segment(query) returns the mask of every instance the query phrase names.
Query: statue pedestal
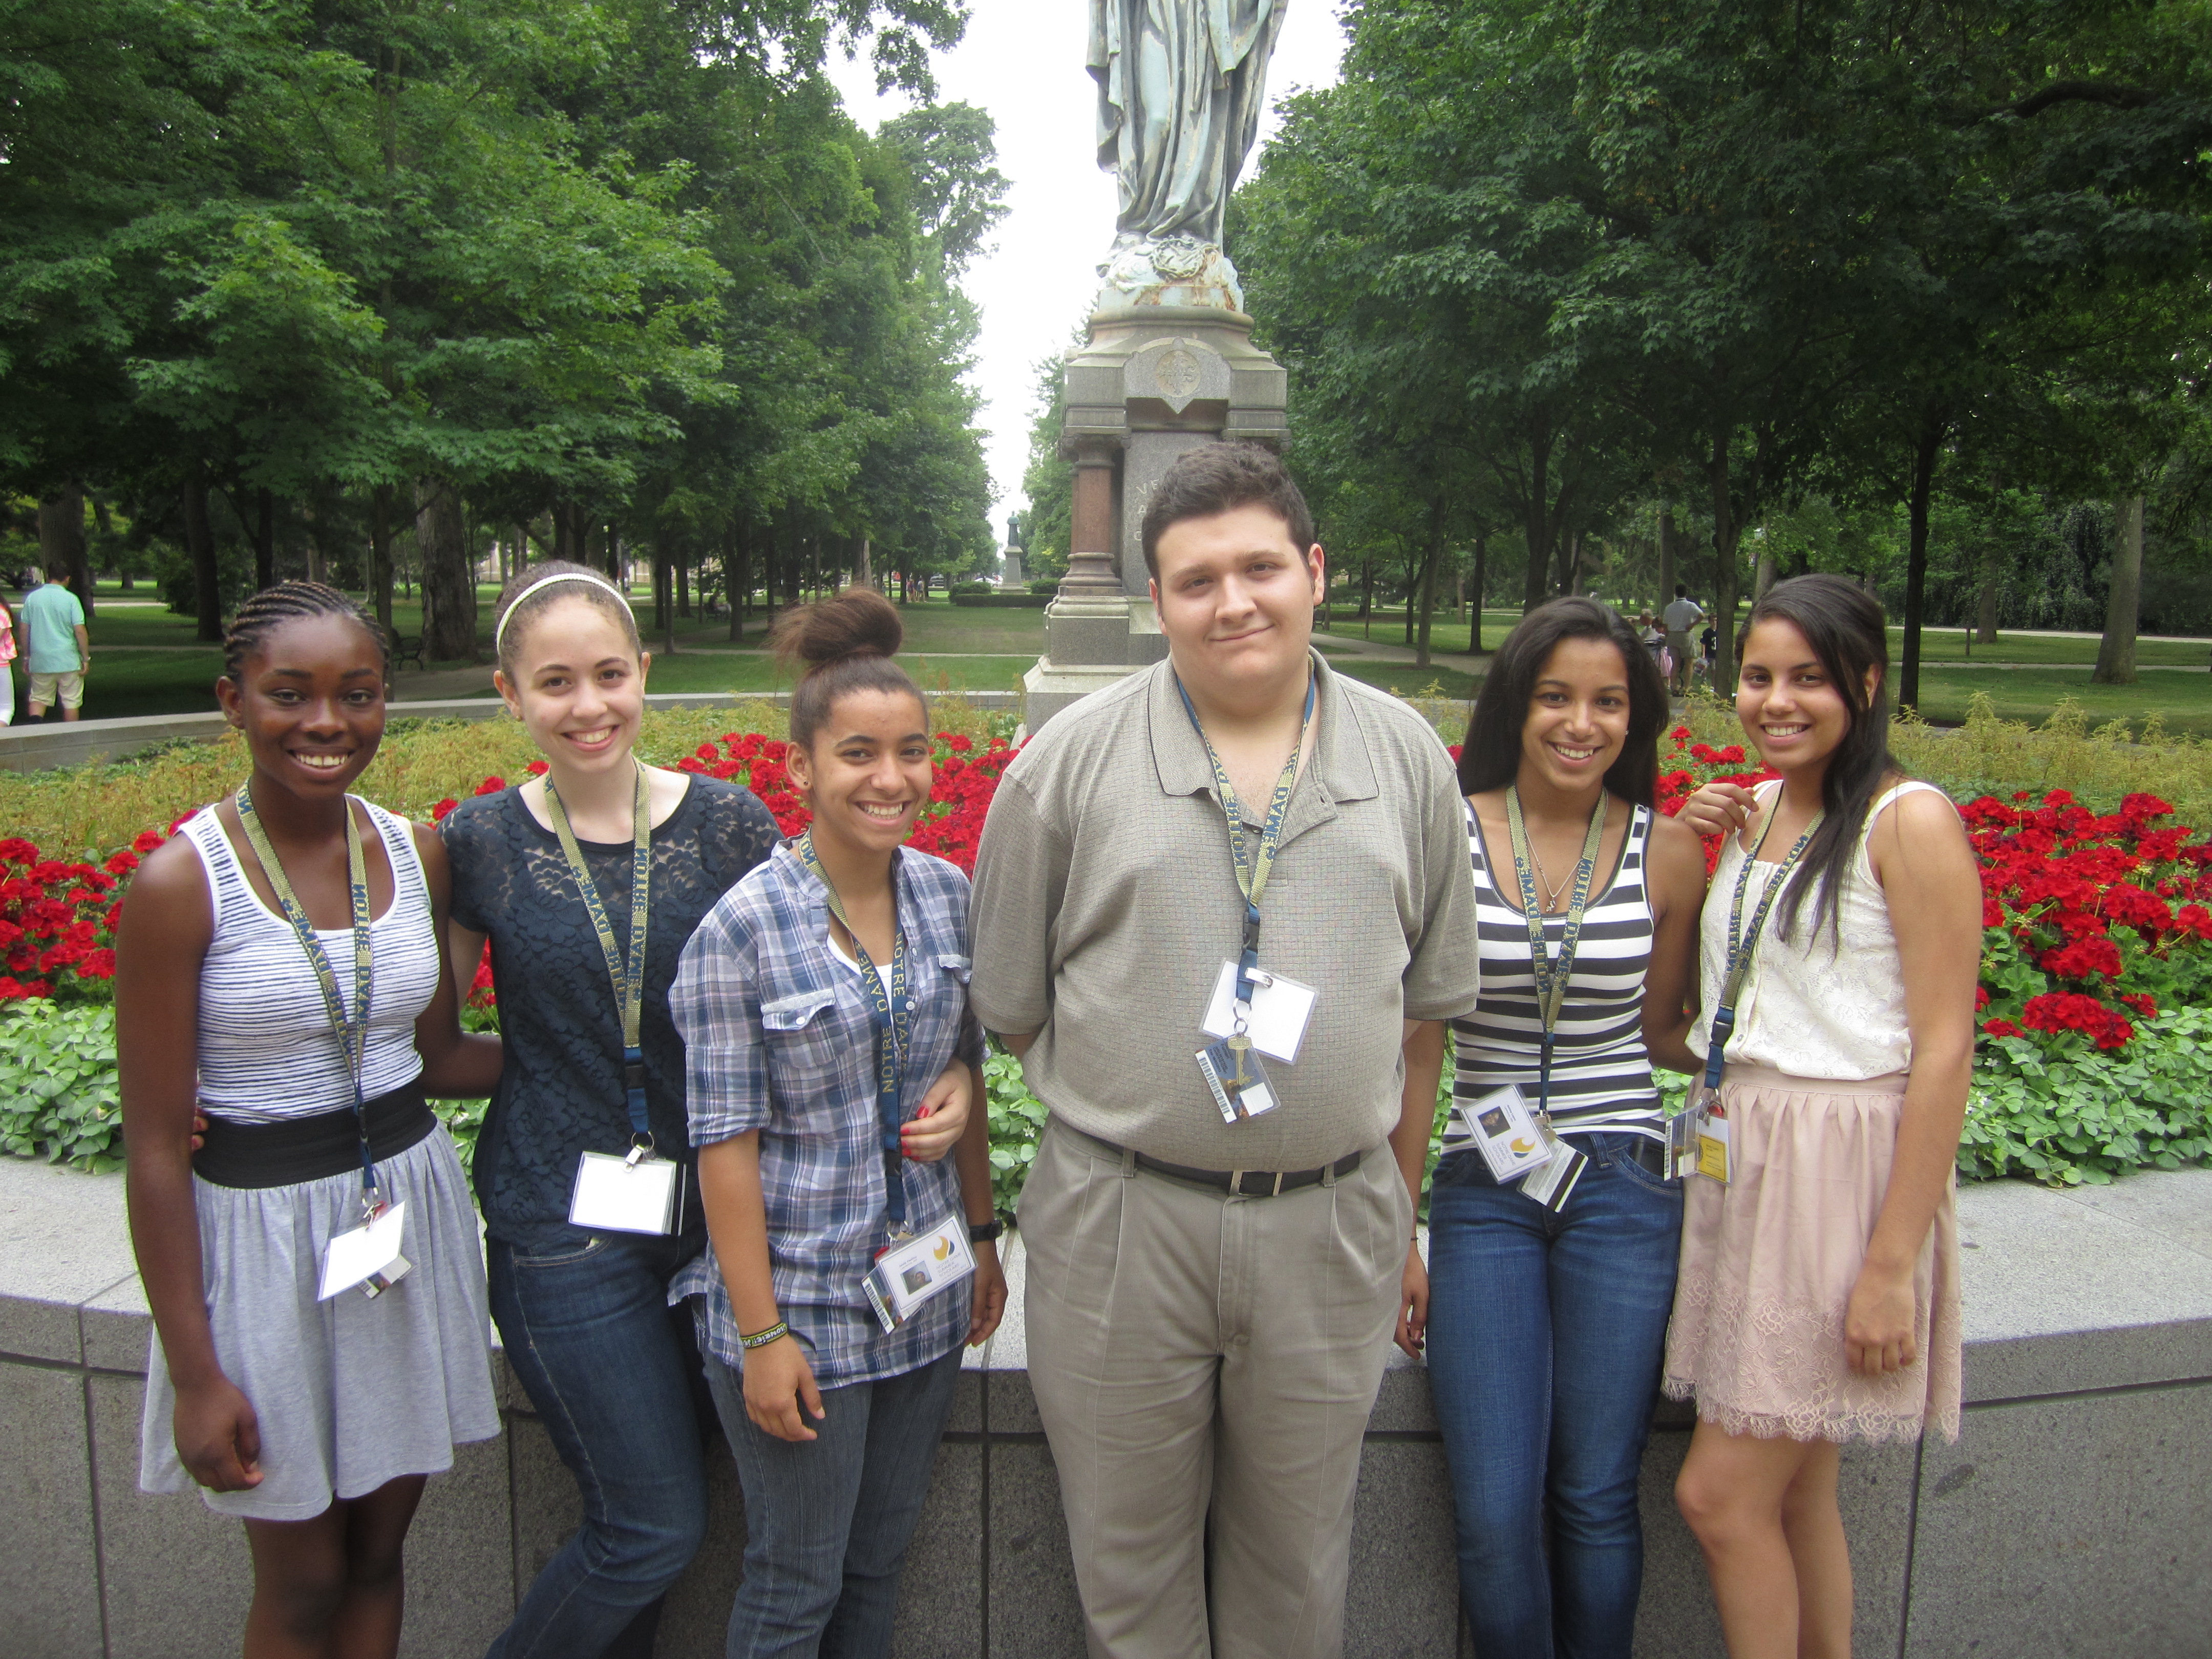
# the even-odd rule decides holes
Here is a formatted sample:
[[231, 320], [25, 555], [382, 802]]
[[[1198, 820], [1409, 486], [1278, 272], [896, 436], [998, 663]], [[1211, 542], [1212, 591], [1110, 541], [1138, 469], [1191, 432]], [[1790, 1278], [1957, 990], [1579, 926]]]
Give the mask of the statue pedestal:
[[1070, 570], [1046, 616], [1046, 653], [1025, 678], [1027, 726], [1032, 732], [1074, 701], [1167, 655], [1166, 644], [1151, 606], [1139, 527], [1152, 490], [1177, 455], [1221, 439], [1279, 447], [1287, 434], [1285, 370], [1250, 341], [1251, 319], [1241, 313], [1209, 307], [1157, 305], [1102, 311], [1092, 317], [1088, 343], [1067, 364], [1062, 449], [1076, 465]]

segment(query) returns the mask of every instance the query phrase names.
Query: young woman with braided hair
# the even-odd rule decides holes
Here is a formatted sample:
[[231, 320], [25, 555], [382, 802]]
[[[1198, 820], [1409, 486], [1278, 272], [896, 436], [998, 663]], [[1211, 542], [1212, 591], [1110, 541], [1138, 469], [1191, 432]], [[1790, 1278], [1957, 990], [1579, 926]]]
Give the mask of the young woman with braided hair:
[[[708, 1248], [707, 1224], [687, 1137], [685, 1052], [668, 1002], [680, 955], [702, 918], [780, 844], [776, 823], [756, 794], [727, 781], [644, 765], [636, 756], [649, 665], [626, 599], [608, 579], [580, 565], [549, 561], [517, 574], [501, 598], [495, 626], [499, 690], [549, 763], [544, 778], [462, 804], [441, 825], [454, 873], [451, 973], [471, 977], [489, 939], [507, 1062], [479, 1139], [473, 1171], [488, 1237], [490, 1304], [510, 1361], [580, 1488], [582, 1524], [540, 1571], [489, 1651], [490, 1659], [585, 1659], [652, 1653], [662, 1600], [702, 1541], [708, 1521], [704, 1442], [714, 1419], [688, 1311], [669, 1306], [672, 1280]], [[965, 1122], [969, 1080], [955, 1066], [931, 1091], [945, 1114], [911, 1126], [909, 1152], [942, 1156]], [[665, 1209], [612, 1215], [592, 1206], [601, 1182], [666, 1194]]]
[[[229, 634], [217, 697], [253, 763], [248, 783], [195, 816], [137, 872], [118, 927], [116, 994], [131, 1231], [155, 1324], [143, 1416], [141, 1485], [156, 1493], [201, 1488], [209, 1508], [244, 1520], [256, 1579], [243, 1644], [247, 1656], [396, 1654], [402, 1615], [402, 1546], [427, 1476], [451, 1467], [454, 1445], [495, 1435], [477, 1224], [455, 1151], [425, 1097], [487, 1095], [499, 1074], [499, 1040], [462, 1036], [439, 941], [447, 897], [447, 864], [439, 839], [346, 793], [371, 761], [383, 732], [387, 663], [384, 635], [349, 599], [321, 584], [287, 581], [248, 600]], [[204, 1144], [193, 1151], [195, 1109], [205, 1118]]]

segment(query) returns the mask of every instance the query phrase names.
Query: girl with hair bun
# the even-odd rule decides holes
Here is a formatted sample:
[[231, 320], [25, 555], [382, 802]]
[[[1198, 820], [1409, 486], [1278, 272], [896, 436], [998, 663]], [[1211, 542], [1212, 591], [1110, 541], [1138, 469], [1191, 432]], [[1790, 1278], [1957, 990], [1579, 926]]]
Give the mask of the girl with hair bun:
[[926, 700], [894, 658], [903, 633], [896, 611], [873, 590], [857, 588], [778, 619], [778, 653], [805, 666], [792, 699], [787, 767], [812, 816], [810, 829], [739, 881], [697, 927], [669, 999], [687, 1046], [690, 1127], [713, 1250], [680, 1276], [671, 1294], [695, 1297], [709, 1383], [739, 1470], [749, 1534], [726, 1651], [733, 1656], [803, 1652], [854, 1659], [889, 1652], [898, 1571], [924, 1500], [965, 1344], [981, 1343], [996, 1328], [1005, 1302], [981, 1111], [953, 1139], [915, 1132], [939, 1121], [947, 1075], [962, 1071], [981, 1097], [981, 1032], [967, 1004], [969, 881], [949, 862], [902, 847], [934, 781]]
[[1702, 918], [1702, 1014], [1691, 1039], [1701, 1055], [1699, 1173], [1688, 1178], [1678, 1295], [1667, 1346], [1666, 1392], [1696, 1401], [1698, 1419], [1675, 1493], [1703, 1548], [1732, 1656], [1850, 1653], [1852, 1575], [1837, 1499], [1839, 1442], [1917, 1440], [1931, 1426], [1955, 1441], [1960, 1427], [1962, 1347], [1953, 1170], [1971, 1081], [1982, 887], [1959, 813], [1938, 788], [1907, 777], [1888, 750], [1887, 640], [1881, 607], [1850, 581], [1819, 573], [1778, 583], [1750, 610], [1735, 702], [1742, 730], [1780, 780], [1754, 790], [1714, 782], [1692, 795], [1680, 816], [1700, 834], [1727, 836]]
[[245, 1654], [392, 1656], [403, 1621], [403, 1546], [428, 1475], [451, 1468], [455, 1445], [497, 1435], [476, 1219], [454, 1147], [425, 1097], [485, 1095], [500, 1071], [499, 1039], [461, 1035], [439, 944], [449, 884], [439, 838], [349, 794], [383, 736], [387, 666], [384, 634], [344, 595], [319, 583], [286, 582], [248, 599], [230, 629], [217, 698], [252, 756], [252, 777], [231, 796], [196, 813], [138, 871], [119, 925], [115, 985], [131, 1228], [155, 1323], [143, 1422], [141, 1486], [155, 1493], [200, 1490], [209, 1509], [244, 1521], [254, 1567]]

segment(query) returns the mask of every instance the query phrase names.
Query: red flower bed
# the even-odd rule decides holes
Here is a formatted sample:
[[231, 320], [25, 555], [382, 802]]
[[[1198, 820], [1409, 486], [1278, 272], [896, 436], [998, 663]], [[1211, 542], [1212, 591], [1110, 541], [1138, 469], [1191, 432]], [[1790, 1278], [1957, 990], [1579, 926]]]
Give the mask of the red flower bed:
[[[2194, 830], [2172, 823], [2169, 804], [2148, 794], [2129, 794], [2114, 814], [2096, 815], [2063, 790], [2005, 801], [1984, 796], [1962, 810], [1984, 875], [1984, 952], [1978, 1012], [1986, 1037], [2081, 1038], [2102, 1049], [2120, 1048], [2161, 1007], [2207, 1000], [2212, 975], [2212, 842], [2193, 841]], [[113, 966], [112, 933], [122, 886], [142, 855], [167, 839], [149, 830], [104, 868], [44, 860], [27, 841], [0, 841], [0, 998], [105, 996]], [[1000, 738], [980, 748], [964, 736], [938, 734], [934, 787], [909, 843], [972, 872], [977, 843], [996, 784], [1016, 751]], [[787, 743], [755, 733], [731, 733], [676, 763], [680, 769], [742, 783], [760, 796], [787, 836], [804, 830], [809, 817], [786, 771]], [[1659, 808], [1672, 816], [1698, 787], [1717, 780], [1750, 785], [1775, 775], [1751, 762], [1742, 746], [1694, 744], [1686, 726], [1672, 731], [1658, 785]], [[489, 961], [480, 966], [468, 1000], [475, 1009], [491, 1007]], [[490, 776], [473, 793], [496, 793], [507, 781]], [[1708, 871], [1716, 866], [1719, 839], [1706, 842]], [[458, 803], [447, 799], [432, 811], [440, 819]]]

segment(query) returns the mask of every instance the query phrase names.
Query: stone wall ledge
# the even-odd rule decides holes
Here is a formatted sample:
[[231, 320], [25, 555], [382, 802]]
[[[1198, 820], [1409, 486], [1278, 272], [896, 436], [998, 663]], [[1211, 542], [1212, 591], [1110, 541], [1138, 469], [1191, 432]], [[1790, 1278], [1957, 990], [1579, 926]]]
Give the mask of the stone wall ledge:
[[[2137, 1174], [2108, 1187], [2059, 1192], [2004, 1182], [1961, 1191], [1967, 1413], [1960, 1443], [1846, 1449], [1843, 1493], [1856, 1566], [1859, 1655], [2201, 1653], [2212, 1599], [2212, 1170]], [[249, 1579], [240, 1530], [190, 1499], [137, 1492], [137, 1425], [150, 1322], [129, 1246], [120, 1180], [0, 1159], [0, 1603], [12, 1609], [5, 1653], [169, 1659], [234, 1652]], [[1006, 1328], [968, 1364], [902, 1596], [899, 1656], [1079, 1656], [1083, 1644], [1055, 1481], [1026, 1377], [1018, 1239], [1007, 1250], [1014, 1294]], [[507, 1433], [461, 1451], [454, 1472], [434, 1482], [410, 1544], [410, 1656], [477, 1653], [509, 1613], [514, 1596], [574, 1523], [574, 1490], [504, 1363], [496, 1367]], [[1424, 1367], [1395, 1353], [1369, 1426], [1356, 1530], [1347, 1652], [1357, 1656], [1462, 1652], [1448, 1485]], [[1674, 1512], [1669, 1489], [1688, 1441], [1686, 1407], [1662, 1406], [1645, 1462], [1643, 1503], [1648, 1554], [1638, 1655], [1718, 1654], [1718, 1634], [1696, 1547]], [[743, 1511], [726, 1454], [714, 1452], [714, 1534], [672, 1600], [659, 1650], [664, 1655], [714, 1655], [743, 1550]]]

